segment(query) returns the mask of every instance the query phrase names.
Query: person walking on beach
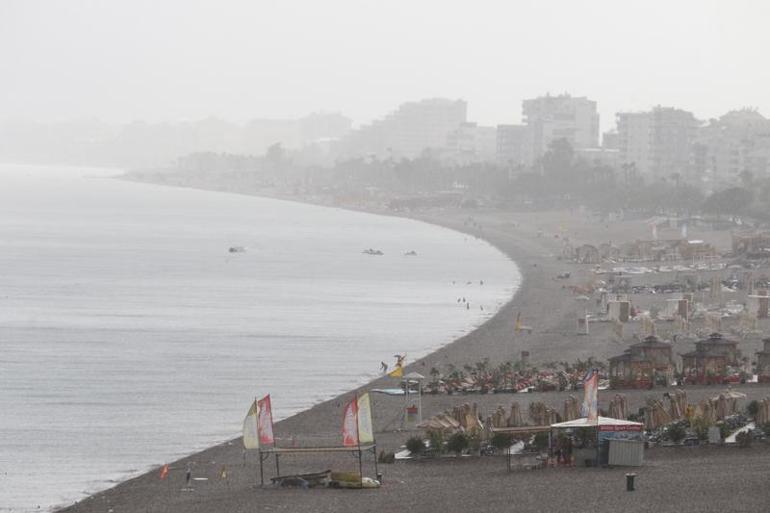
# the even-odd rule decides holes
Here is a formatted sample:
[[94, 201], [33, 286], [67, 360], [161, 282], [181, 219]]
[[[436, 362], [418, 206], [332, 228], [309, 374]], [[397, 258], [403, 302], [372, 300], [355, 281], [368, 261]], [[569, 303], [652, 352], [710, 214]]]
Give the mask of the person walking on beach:
[[382, 373], [387, 373], [388, 367], [388, 365], [383, 361], [381, 361], [381, 363], [380, 368]]

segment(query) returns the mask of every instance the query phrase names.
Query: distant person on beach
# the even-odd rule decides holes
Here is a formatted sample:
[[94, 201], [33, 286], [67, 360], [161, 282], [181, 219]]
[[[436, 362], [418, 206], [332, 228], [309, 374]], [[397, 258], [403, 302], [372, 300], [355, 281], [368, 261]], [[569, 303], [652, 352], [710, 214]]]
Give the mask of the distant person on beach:
[[387, 373], [388, 367], [388, 365], [383, 361], [381, 361], [381, 363], [380, 368], [382, 373]]

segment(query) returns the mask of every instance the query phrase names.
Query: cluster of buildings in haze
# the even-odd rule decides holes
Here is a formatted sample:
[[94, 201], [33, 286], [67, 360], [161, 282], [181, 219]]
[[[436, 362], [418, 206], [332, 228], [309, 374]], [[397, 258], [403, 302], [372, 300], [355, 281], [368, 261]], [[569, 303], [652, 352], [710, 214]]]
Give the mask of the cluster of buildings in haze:
[[597, 103], [587, 98], [561, 94], [523, 100], [522, 106], [522, 124], [483, 126], [467, 120], [467, 104], [461, 100], [431, 99], [405, 104], [383, 119], [353, 131], [339, 141], [339, 155], [344, 157], [413, 158], [426, 153], [447, 163], [460, 165], [477, 162], [493, 162], [502, 165], [525, 168], [535, 166], [554, 140], [566, 139], [577, 155], [590, 163], [630, 171], [652, 179], [710, 179], [718, 182], [737, 179], [747, 172], [756, 177], [767, 175], [770, 158], [770, 121], [753, 109], [736, 110], [705, 122], [697, 119], [693, 113], [677, 108], [657, 106], [646, 112], [620, 112], [616, 114], [616, 127], [600, 136]]
[[277, 143], [290, 153], [296, 166], [327, 166], [342, 161], [360, 159], [396, 160], [429, 157], [451, 167], [486, 163], [516, 169], [535, 169], [553, 141], [560, 139], [568, 141], [576, 156], [593, 165], [602, 165], [650, 179], [698, 180], [720, 184], [749, 176], [764, 177], [770, 169], [770, 121], [751, 108], [732, 111], [709, 121], [698, 120], [693, 113], [677, 108], [656, 106], [645, 112], [617, 112], [615, 128], [600, 135], [597, 102], [585, 97], [550, 94], [522, 101], [522, 123], [485, 126], [468, 120], [466, 101], [436, 98], [404, 103], [382, 118], [354, 129], [352, 120], [338, 113], [318, 113], [292, 120], [257, 119], [239, 125], [214, 118], [184, 123], [133, 123], [119, 127], [92, 121], [50, 126], [16, 122], [0, 125], [0, 159], [11, 161], [47, 160], [62, 163], [132, 166], [164, 166], [189, 153], [204, 152], [261, 155]]

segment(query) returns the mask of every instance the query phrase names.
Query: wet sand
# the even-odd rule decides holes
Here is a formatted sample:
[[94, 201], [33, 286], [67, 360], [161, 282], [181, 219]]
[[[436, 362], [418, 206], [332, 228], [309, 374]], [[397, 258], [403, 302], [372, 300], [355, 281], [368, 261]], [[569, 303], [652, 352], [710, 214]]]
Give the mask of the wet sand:
[[[394, 508], [431, 512], [514, 510], [521, 511], [660, 511], [756, 511], [770, 496], [761, 476], [770, 470], [770, 453], [765, 446], [749, 449], [707, 448], [659, 448], [648, 452], [646, 466], [636, 470], [640, 475], [637, 493], [625, 493], [624, 469], [551, 469], [507, 473], [502, 457], [441, 458], [379, 466], [385, 481], [380, 490], [360, 491], [279, 489], [257, 486], [259, 467], [256, 453], [244, 451], [239, 438], [172, 463], [169, 480], [160, 481], [157, 470], [120, 484], [63, 510], [69, 512], [123, 512], [384, 511]], [[492, 364], [518, 359], [522, 349], [530, 352], [532, 362], [569, 361], [590, 356], [603, 359], [621, 352], [631, 339], [621, 344], [613, 341], [608, 326], [592, 325], [591, 336], [575, 335], [575, 317], [582, 307], [563, 286], [592, 280], [591, 267], [559, 261], [565, 234], [582, 243], [618, 242], [648, 235], [642, 222], [615, 223], [608, 226], [576, 213], [515, 214], [502, 212], [435, 211], [415, 217], [484, 238], [509, 255], [521, 268], [523, 281], [515, 297], [483, 326], [406, 368], [427, 375], [432, 366], [444, 369], [449, 362], [459, 367], [488, 358]], [[275, 430], [280, 446], [339, 445], [342, 406], [353, 395], [352, 391], [277, 423]], [[559, 409], [567, 393], [425, 396], [423, 403], [425, 417], [464, 402], [477, 402], [484, 416], [498, 405], [508, 406], [514, 398], [525, 408], [530, 400], [540, 400]], [[374, 394], [374, 422], [379, 449], [396, 451], [411, 433], [398, 430], [403, 399]], [[281, 459], [281, 473], [310, 472], [328, 469], [357, 471], [358, 461], [348, 453], [286, 456]], [[770, 386], [748, 385], [738, 387], [752, 399], [770, 396]], [[720, 392], [718, 387], [687, 387], [691, 402]], [[640, 406], [651, 391], [627, 391], [631, 412]], [[524, 324], [533, 328], [532, 334], [514, 334], [515, 317], [520, 311]], [[394, 386], [397, 381], [385, 376], [361, 389]], [[375, 475], [371, 455], [364, 463], [364, 475]], [[195, 479], [187, 492], [184, 480], [188, 465]], [[613, 391], [600, 392], [600, 407], [606, 407]], [[273, 459], [265, 463], [266, 479], [275, 475]], [[557, 273], [571, 272], [570, 281], [556, 280]], [[737, 504], [730, 502], [737, 492], [742, 498]], [[219, 476], [224, 465], [228, 479]]]

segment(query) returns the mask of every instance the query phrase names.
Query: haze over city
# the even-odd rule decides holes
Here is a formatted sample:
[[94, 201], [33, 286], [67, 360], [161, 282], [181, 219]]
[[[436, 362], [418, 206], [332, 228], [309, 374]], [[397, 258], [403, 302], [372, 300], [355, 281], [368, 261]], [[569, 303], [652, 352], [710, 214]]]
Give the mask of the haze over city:
[[766, 28], [770, 7], [767, 3], [750, 1], [571, 2], [567, 1], [467, 2], [287, 1], [134, 1], [130, 2], [5, 0], [0, 7], [0, 117], [38, 121], [96, 118], [108, 122], [193, 120], [213, 116], [239, 122], [254, 118], [297, 118], [316, 111], [341, 111], [357, 125], [373, 120], [405, 101], [433, 97], [464, 98], [469, 104], [469, 118], [487, 125], [520, 122], [520, 100], [549, 92], [589, 97], [598, 102], [603, 131], [613, 124], [615, 111], [648, 109], [654, 105], [676, 105], [706, 119], [748, 105], [770, 113], [767, 91], [770, 71], [764, 64], [770, 36]]

